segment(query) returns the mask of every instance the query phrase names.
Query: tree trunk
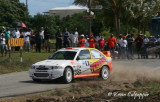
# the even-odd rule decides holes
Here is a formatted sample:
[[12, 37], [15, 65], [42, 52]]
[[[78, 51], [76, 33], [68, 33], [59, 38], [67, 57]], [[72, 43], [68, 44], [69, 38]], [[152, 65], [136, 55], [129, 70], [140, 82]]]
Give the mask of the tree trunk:
[[126, 25], [126, 34], [128, 34], [128, 20], [127, 18]]
[[116, 36], [118, 36], [118, 21], [116, 13], [115, 15], [115, 24]]
[[140, 24], [138, 22], [138, 34], [140, 34]]
[[120, 18], [118, 16], [117, 20], [118, 18], [117, 26], [118, 24], [118, 33], [117, 38], [119, 36], [120, 32]]

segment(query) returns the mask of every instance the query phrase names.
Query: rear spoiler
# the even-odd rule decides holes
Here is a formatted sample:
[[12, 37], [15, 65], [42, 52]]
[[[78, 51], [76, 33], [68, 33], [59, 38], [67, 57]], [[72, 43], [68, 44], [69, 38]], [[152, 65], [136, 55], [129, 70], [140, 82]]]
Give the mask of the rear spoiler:
[[107, 57], [111, 57], [111, 52], [109, 51], [100, 51]]

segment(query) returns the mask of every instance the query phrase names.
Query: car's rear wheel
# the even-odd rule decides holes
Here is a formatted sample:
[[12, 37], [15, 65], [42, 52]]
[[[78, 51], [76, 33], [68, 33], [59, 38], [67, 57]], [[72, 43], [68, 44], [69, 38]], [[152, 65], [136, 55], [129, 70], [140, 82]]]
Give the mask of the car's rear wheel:
[[69, 83], [72, 82], [73, 78], [73, 74], [71, 68], [67, 67], [68, 68], [65, 68], [63, 75], [63, 79], [65, 83]]
[[109, 77], [109, 70], [107, 66], [103, 66], [101, 69], [100, 74], [101, 78], [105, 80], [107, 80]]

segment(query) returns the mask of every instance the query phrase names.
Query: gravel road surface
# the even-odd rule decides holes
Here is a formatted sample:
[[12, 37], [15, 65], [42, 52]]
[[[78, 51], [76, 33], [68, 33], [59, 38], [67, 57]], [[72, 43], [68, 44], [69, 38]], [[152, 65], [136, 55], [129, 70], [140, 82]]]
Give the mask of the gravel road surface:
[[[160, 59], [136, 59], [134, 60], [114, 60], [113, 62], [113, 66], [114, 68], [112, 72], [109, 80], [116, 81], [123, 81], [138, 80], [142, 79], [147, 80], [145, 79], [152, 80], [159, 80], [160, 76]], [[58, 88], [65, 88], [71, 86], [68, 84], [66, 84], [54, 82], [43, 82], [39, 83], [33, 82], [31, 78], [29, 77], [28, 72], [19, 72], [15, 73], [12, 73], [8, 74], [0, 75], [0, 98], [14, 96], [22, 95], [32, 93], [34, 93], [46, 91]]]

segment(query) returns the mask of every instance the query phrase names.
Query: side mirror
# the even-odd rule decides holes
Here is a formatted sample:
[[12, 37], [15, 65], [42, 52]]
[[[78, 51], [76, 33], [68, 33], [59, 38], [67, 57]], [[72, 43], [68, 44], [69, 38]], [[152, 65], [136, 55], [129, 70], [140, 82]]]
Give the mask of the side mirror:
[[81, 57], [77, 56], [76, 60], [80, 60], [80, 58]]
[[52, 57], [53, 56], [49, 56], [48, 59], [51, 59]]

